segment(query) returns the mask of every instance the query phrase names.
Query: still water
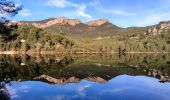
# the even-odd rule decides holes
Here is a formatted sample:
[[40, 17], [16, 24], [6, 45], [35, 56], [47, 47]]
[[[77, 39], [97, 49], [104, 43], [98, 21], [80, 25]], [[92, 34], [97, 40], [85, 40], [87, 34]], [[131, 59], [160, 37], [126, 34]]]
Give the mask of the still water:
[[21, 56], [17, 55], [13, 56], [3, 55], [0, 56], [0, 100], [114, 100], [170, 100], [170, 55], [146, 55], [142, 54], [140, 55], [128, 55], [124, 56], [114, 55], [90, 55], [68, 56], [48, 56], [50, 55], [42, 56], [39, 55], [35, 56]]

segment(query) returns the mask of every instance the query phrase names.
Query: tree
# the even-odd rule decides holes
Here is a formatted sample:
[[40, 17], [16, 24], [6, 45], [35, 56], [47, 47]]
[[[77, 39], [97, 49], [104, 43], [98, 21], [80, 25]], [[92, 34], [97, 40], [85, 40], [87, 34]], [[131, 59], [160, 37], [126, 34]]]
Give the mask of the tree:
[[8, 22], [9, 21], [11, 17], [15, 16], [17, 13], [18, 15], [18, 13], [22, 8], [24, 6], [19, 6], [12, 1], [10, 0], [0, 0], [0, 21], [1, 23]]
[[2, 46], [4, 43], [4, 41], [9, 40], [7, 39], [14, 37], [11, 35], [10, 34], [13, 28], [13, 26], [7, 26], [5, 23], [10, 21], [10, 17], [11, 18], [17, 14], [18, 14], [18, 13], [22, 8], [22, 6], [16, 6], [18, 5], [13, 2], [14, 1], [7, 0], [0, 0], [0, 46], [2, 51]]

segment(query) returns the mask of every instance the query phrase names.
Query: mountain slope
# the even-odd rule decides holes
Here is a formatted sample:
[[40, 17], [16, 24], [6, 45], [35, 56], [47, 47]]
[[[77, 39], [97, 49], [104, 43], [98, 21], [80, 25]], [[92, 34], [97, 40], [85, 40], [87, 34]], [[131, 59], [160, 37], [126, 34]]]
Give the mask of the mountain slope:
[[47, 31], [47, 32], [51, 32], [58, 33], [66, 35], [80, 35], [93, 37], [98, 36], [113, 35], [117, 33], [121, 30], [123, 30], [124, 29], [119, 27], [115, 25], [114, 25], [107, 20], [106, 19], [102, 19], [91, 21], [90, 21], [86, 23], [81, 22], [79, 19], [68, 19], [64, 17], [60, 17], [62, 18], [50, 18], [45, 20], [39, 21], [24, 21], [14, 22], [20, 25], [21, 24], [31, 24], [35, 26], [36, 27], [41, 28]]
[[36, 27], [41, 28], [49, 32], [66, 35], [70, 36], [86, 37], [100, 37], [111, 36], [115, 36], [117, 34], [134, 33], [140, 33], [140, 34], [145, 32], [148, 28], [149, 27], [142, 27], [122, 28], [115, 25], [110, 22], [106, 19], [102, 19], [90, 21], [85, 23], [82, 22], [78, 19], [68, 19], [64, 17], [60, 17], [62, 18], [51, 18], [39, 21], [20, 21], [15, 23], [20, 24], [31, 24], [35, 26]]

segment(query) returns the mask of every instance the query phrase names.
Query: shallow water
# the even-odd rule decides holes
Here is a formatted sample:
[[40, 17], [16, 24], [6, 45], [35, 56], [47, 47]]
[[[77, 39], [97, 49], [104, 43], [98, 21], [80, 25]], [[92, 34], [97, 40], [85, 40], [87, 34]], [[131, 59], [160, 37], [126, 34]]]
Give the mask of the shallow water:
[[26, 56], [0, 56], [0, 64], [1, 62], [0, 71], [1, 69], [0, 76], [1, 83], [0, 88], [0, 100], [64, 100], [126, 100], [170, 100], [170, 57], [167, 55], [128, 55], [124, 56], [114, 55], [92, 56], [86, 55], [84, 56], [71, 56], [67, 57], [63, 56], [60, 57], [56, 56], [38, 56], [34, 57]]

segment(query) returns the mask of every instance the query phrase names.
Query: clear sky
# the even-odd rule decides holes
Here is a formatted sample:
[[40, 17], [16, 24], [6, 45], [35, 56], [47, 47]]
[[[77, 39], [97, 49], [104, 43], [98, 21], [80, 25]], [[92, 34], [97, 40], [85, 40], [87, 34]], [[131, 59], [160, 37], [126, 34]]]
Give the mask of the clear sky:
[[87, 21], [96, 19], [105, 18], [107, 19], [114, 24], [121, 27], [142, 26], [146, 26], [156, 24], [160, 21], [165, 21], [170, 20], [170, 0], [14, 0], [18, 3], [23, 5], [24, 7], [22, 11], [12, 19], [15, 21], [20, 20], [29, 20], [27, 21], [34, 20], [39, 20], [46, 19], [50, 17], [61, 17], [74, 18], [78, 18], [84, 22], [88, 22]]

